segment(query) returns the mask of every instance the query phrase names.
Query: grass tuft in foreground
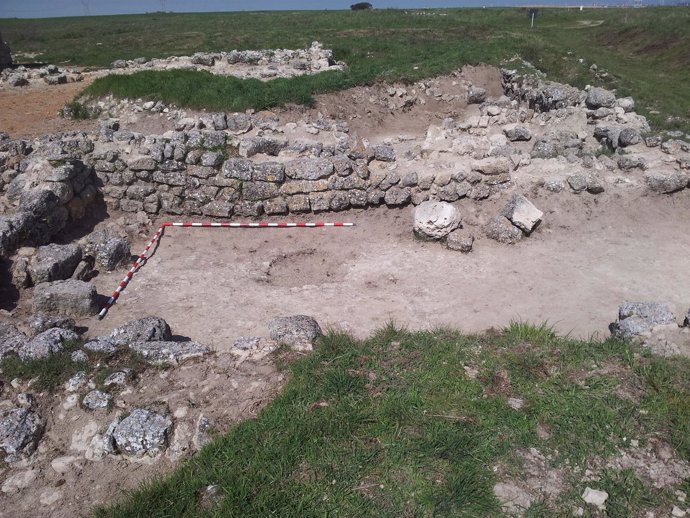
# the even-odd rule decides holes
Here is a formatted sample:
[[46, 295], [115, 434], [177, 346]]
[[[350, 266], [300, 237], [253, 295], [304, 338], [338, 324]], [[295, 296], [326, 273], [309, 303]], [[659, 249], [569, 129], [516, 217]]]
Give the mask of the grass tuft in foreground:
[[[690, 458], [687, 424], [690, 420], [690, 360], [649, 358], [628, 342], [614, 340], [581, 342], [557, 337], [549, 327], [514, 323], [505, 331], [469, 337], [451, 330], [411, 333], [389, 325], [364, 342], [332, 331], [313, 354], [290, 365], [290, 379], [284, 390], [254, 421], [240, 423], [165, 478], [154, 480], [112, 507], [98, 509], [97, 516], [495, 516], [502, 513], [492, 487], [509, 476], [521, 480], [521, 452], [535, 447], [562, 476], [563, 489], [557, 496], [534, 502], [528, 516], [564, 516], [583, 504], [579, 496], [587, 483], [581, 480], [585, 468], [630, 446], [631, 437], [643, 444], [651, 437], [668, 442], [681, 458]], [[672, 491], [646, 488], [633, 472], [602, 470], [597, 487], [610, 493], [608, 516], [629, 516], [670, 504]], [[222, 498], [214, 502], [202, 497], [204, 487], [218, 484]], [[520, 399], [522, 408], [513, 409], [508, 403]]]

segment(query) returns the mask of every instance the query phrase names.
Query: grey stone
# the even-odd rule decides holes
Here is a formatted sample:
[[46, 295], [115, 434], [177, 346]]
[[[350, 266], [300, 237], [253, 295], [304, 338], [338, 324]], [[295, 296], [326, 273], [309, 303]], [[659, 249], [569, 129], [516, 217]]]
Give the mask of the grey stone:
[[135, 159], [129, 162], [128, 165], [129, 169], [133, 171], [152, 171], [156, 170], [157, 166], [156, 162], [153, 158], [149, 157], [140, 157], [142, 158]]
[[657, 302], [634, 302], [626, 301], [619, 308], [618, 321], [611, 324], [609, 327], [612, 334], [624, 338], [632, 338], [649, 332], [653, 327], [663, 325], [672, 325], [676, 324], [675, 316], [669, 307], [665, 304]]
[[108, 407], [113, 397], [109, 394], [98, 390], [94, 390], [90, 392], [83, 398], [82, 403], [85, 408], [92, 410], [104, 409]]
[[223, 155], [220, 153], [212, 151], [206, 151], [201, 157], [200, 162], [202, 166], [211, 167], [216, 167], [220, 166], [223, 162]]
[[633, 145], [640, 143], [642, 139], [638, 131], [631, 128], [625, 128], [620, 131], [618, 138], [618, 143], [620, 147], [625, 147]]
[[5, 461], [10, 462], [15, 462], [25, 457], [30, 455], [34, 452], [43, 433], [45, 424], [43, 420], [38, 413], [31, 409], [25, 408], [15, 408], [0, 411], [0, 447], [5, 453]]
[[251, 118], [249, 115], [241, 113], [233, 113], [227, 117], [227, 128], [229, 132], [235, 135], [243, 134], [249, 132], [252, 128], [252, 123]]
[[286, 167], [285, 172], [288, 178], [306, 180], [317, 180], [331, 176], [334, 172], [334, 168], [333, 164], [330, 160], [323, 158], [300, 158], [286, 163]]
[[264, 200], [275, 197], [278, 194], [279, 190], [278, 186], [274, 183], [266, 182], [245, 182], [242, 187], [242, 193], [245, 200], [250, 201], [255, 201]]
[[133, 342], [129, 345], [131, 350], [139, 354], [149, 363], [157, 365], [176, 365], [190, 359], [198, 358], [211, 353], [211, 349], [204, 345], [191, 341], [183, 342], [161, 341], [149, 341], [145, 342]]
[[663, 141], [662, 137], [658, 135], [654, 136], [651, 136], [644, 139], [646, 147], [657, 147], [661, 145]]
[[285, 168], [284, 164], [277, 162], [262, 162], [264, 163], [255, 164], [252, 175], [252, 179], [256, 181], [277, 182], [283, 182], [285, 178]]
[[71, 353], [71, 361], [75, 363], [88, 363], [88, 357], [84, 351], [80, 350], [78, 350]]
[[299, 194], [288, 197], [287, 202], [288, 208], [290, 212], [294, 213], [298, 213], [309, 212], [311, 209], [309, 197], [310, 196], [302, 194]]
[[121, 264], [131, 259], [131, 254], [130, 243], [128, 239], [117, 235], [107, 230], [98, 230], [86, 236], [82, 242], [86, 254], [92, 255], [98, 265], [106, 270], [111, 271], [118, 267]]
[[223, 163], [222, 173], [224, 178], [233, 178], [245, 181], [251, 180], [254, 167], [251, 161], [244, 159], [232, 158]]
[[287, 145], [287, 140], [265, 137], [249, 137], [243, 139], [240, 143], [238, 153], [243, 157], [248, 158], [258, 154], [264, 154], [273, 156], [277, 156]]
[[75, 341], [79, 339], [77, 333], [71, 330], [59, 328], [51, 328], [37, 335], [22, 348], [19, 352], [19, 357], [24, 360], [42, 358], [44, 358], [62, 350], [64, 342], [71, 341]]
[[132, 376], [132, 371], [126, 368], [121, 371], [118, 371], [111, 374], [104, 380], [103, 385], [107, 387], [113, 385], [124, 385]]
[[202, 207], [202, 214], [206, 216], [220, 218], [227, 218], [231, 216], [233, 209], [233, 204], [229, 202], [221, 201], [212, 201]]
[[163, 451], [167, 444], [172, 428], [172, 421], [169, 416], [141, 408], [132, 410], [129, 415], [120, 421], [112, 423], [105, 434], [106, 450], [115, 453], [120, 453], [140, 457], [147, 455], [154, 456]]
[[413, 228], [415, 233], [421, 237], [433, 239], [440, 239], [446, 236], [460, 225], [461, 220], [461, 216], [458, 209], [446, 202], [432, 201], [425, 201], [417, 206], [414, 212], [414, 223]]
[[567, 181], [572, 190], [576, 193], [584, 192], [587, 188], [588, 183], [588, 179], [586, 175], [582, 174], [573, 174], [568, 177]]
[[263, 204], [259, 201], [255, 202], [247, 201], [241, 201], [236, 203], [234, 207], [234, 213], [239, 216], [248, 217], [257, 217], [261, 215], [263, 211]]
[[389, 145], [378, 145], [373, 147], [373, 155], [375, 160], [386, 162], [393, 162], [396, 160], [396, 156], [395, 151], [393, 147]]
[[486, 236], [499, 242], [505, 244], [514, 244], [522, 239], [522, 231], [511, 223], [505, 216], [497, 215], [489, 221], [489, 223], [484, 228]]
[[74, 331], [76, 325], [74, 320], [70, 318], [38, 314], [37, 315], [33, 315], [29, 321], [29, 326], [33, 333], [36, 335], [52, 328], [60, 328]]
[[605, 191], [604, 183], [602, 181], [598, 176], [594, 174], [587, 175], [587, 191], [591, 194], [599, 194]]
[[549, 138], [540, 138], [535, 143], [530, 154], [531, 158], [541, 158], [543, 159], [554, 158], [562, 154], [564, 150], [562, 145], [556, 140]]
[[112, 342], [118, 346], [128, 345], [134, 342], [163, 341], [168, 341], [172, 339], [172, 333], [170, 328], [166, 321], [160, 317], [150, 316], [128, 322], [114, 329], [108, 337]]
[[213, 55], [205, 53], [196, 53], [191, 58], [191, 63], [193, 64], [211, 67], [215, 65], [215, 59]]
[[79, 316], [90, 316], [98, 313], [96, 286], [86, 282], [77, 280], [63, 280], [38, 284], [34, 289], [33, 296], [33, 312], [38, 313], [44, 313], [78, 317]]
[[28, 343], [29, 339], [24, 333], [20, 332], [14, 324], [0, 322], [0, 359], [11, 353], [18, 353]]
[[350, 205], [350, 198], [348, 192], [337, 191], [333, 196], [330, 201], [330, 208], [335, 211], [346, 210]]
[[23, 76], [19, 74], [11, 74], [7, 80], [7, 82], [10, 86], [17, 87], [25, 86], [29, 84], [29, 83], [28, 79]]
[[471, 252], [473, 247], [474, 236], [463, 230], [458, 229], [449, 234], [446, 241], [447, 248], [465, 253]]
[[283, 197], [276, 197], [276, 198], [265, 200], [263, 202], [263, 210], [265, 214], [270, 215], [288, 214], [288, 207], [286, 199]]
[[614, 107], [616, 99], [614, 94], [611, 92], [602, 88], [594, 87], [589, 91], [585, 101], [588, 108], [592, 109], [596, 109], [601, 107], [610, 108]]
[[415, 172], [409, 172], [402, 177], [401, 181], [401, 185], [404, 187], [413, 187], [417, 186], [418, 182], [418, 174]]
[[317, 339], [323, 335], [322, 331], [316, 320], [312, 317], [304, 315], [297, 315], [273, 318], [268, 324], [268, 327], [271, 339], [281, 344], [284, 344], [296, 350], [311, 350]]
[[468, 104], [480, 104], [484, 102], [487, 97], [487, 93], [485, 89], [480, 87], [471, 86], [468, 90], [467, 96], [467, 100]]
[[658, 193], [666, 194], [681, 190], [688, 186], [688, 177], [686, 174], [679, 172], [672, 171], [670, 172], [656, 172], [648, 174], [645, 179], [651, 190]]
[[626, 155], [618, 157], [617, 162], [618, 167], [622, 170], [627, 171], [636, 168], [643, 170], [647, 168], [646, 162], [643, 157], [629, 156]]
[[510, 128], [506, 128], [503, 130], [508, 140], [513, 141], [527, 141], [531, 140], [532, 136], [530, 131], [526, 128], [522, 126], [515, 126]]
[[409, 188], [402, 188], [397, 186], [393, 186], [386, 191], [384, 198], [384, 202], [389, 206], [399, 206], [404, 205], [410, 202], [411, 196], [411, 192]]
[[501, 157], [490, 157], [472, 162], [472, 170], [485, 175], [498, 175], [509, 174], [511, 169], [511, 163], [507, 158]]
[[113, 342], [110, 338], [106, 337], [98, 337], [85, 343], [83, 347], [88, 350], [99, 354], [110, 355], [114, 354], [118, 349], [118, 345]]
[[80, 261], [82, 257], [82, 252], [79, 246], [71, 244], [65, 245], [50, 244], [48, 245], [39, 247], [36, 253], [32, 258], [28, 270], [32, 281], [35, 284], [46, 282], [69, 279]]
[[519, 194], [514, 194], [501, 211], [500, 215], [510, 220], [516, 226], [528, 234], [531, 233], [538, 224], [543, 216], [543, 212], [538, 209], [524, 196]]

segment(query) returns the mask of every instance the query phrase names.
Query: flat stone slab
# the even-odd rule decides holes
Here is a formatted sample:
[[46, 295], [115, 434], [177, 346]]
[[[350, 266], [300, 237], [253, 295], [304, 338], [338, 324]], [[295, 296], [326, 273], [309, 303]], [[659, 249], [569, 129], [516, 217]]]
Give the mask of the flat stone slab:
[[130, 343], [130, 349], [141, 355], [147, 362], [158, 365], [175, 365], [194, 358], [198, 358], [211, 353], [212, 351], [209, 347], [192, 341], [183, 342], [161, 341], [144, 342], [143, 341]]
[[97, 302], [97, 293], [94, 285], [80, 280], [62, 280], [40, 284], [34, 289], [33, 298], [33, 312], [62, 315], [73, 317], [84, 316], [91, 316], [97, 314], [99, 310]]

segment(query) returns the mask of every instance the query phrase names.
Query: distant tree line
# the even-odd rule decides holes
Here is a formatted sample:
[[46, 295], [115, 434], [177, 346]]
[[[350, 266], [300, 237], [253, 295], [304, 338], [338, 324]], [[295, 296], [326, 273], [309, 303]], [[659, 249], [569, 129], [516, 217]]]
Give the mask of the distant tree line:
[[358, 2], [360, 3], [355, 3], [350, 6], [351, 10], [363, 10], [372, 9], [373, 7], [374, 6], [370, 3], [366, 2]]

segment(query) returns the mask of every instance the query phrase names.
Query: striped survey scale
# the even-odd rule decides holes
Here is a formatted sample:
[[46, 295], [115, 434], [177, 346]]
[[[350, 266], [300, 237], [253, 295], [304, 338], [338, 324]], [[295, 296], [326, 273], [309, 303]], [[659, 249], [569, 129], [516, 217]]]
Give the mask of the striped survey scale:
[[150, 250], [158, 240], [159, 241], [167, 227], [175, 227], [190, 228], [194, 227], [207, 228], [311, 228], [338, 227], [352, 227], [356, 224], [349, 222], [269, 222], [264, 221], [260, 222], [164, 222], [147, 244], [144, 250], [137, 258], [130, 269], [115, 290], [98, 315], [99, 320], [104, 318], [108, 311], [117, 300], [122, 292], [145, 261]]

